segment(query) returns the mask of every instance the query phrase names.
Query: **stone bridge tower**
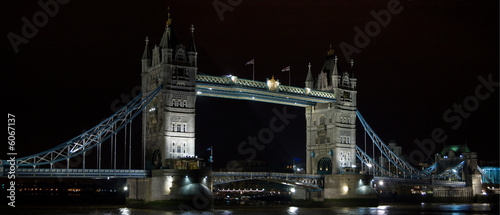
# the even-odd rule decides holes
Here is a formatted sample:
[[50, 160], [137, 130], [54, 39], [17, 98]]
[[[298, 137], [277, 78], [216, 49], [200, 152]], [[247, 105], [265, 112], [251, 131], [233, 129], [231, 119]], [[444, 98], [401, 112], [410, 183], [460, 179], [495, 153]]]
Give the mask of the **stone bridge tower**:
[[306, 168], [308, 174], [336, 174], [351, 170], [356, 164], [356, 114], [357, 106], [356, 95], [357, 91], [356, 80], [352, 71], [353, 62], [351, 62], [351, 73], [345, 72], [341, 73], [338, 68], [337, 58], [331, 48], [328, 52], [327, 58], [316, 80], [313, 79], [310, 64], [306, 82], [306, 88], [330, 92], [334, 92], [336, 97], [336, 102], [306, 107], [306, 151]]
[[197, 59], [197, 53], [194, 41], [194, 26], [190, 28], [191, 36], [189, 44], [187, 47], [179, 43], [176, 38], [171, 25], [172, 21], [169, 14], [165, 29], [159, 45], [155, 45], [151, 50], [148, 46], [148, 40], [146, 37], [146, 45], [142, 59], [142, 87], [143, 97], [147, 96], [159, 86], [163, 84], [163, 89], [146, 108], [143, 112], [143, 139], [146, 143], [146, 169], [155, 169], [163, 167], [169, 168], [169, 159], [183, 158], [188, 157], [194, 157], [195, 153], [195, 111], [196, 89]]

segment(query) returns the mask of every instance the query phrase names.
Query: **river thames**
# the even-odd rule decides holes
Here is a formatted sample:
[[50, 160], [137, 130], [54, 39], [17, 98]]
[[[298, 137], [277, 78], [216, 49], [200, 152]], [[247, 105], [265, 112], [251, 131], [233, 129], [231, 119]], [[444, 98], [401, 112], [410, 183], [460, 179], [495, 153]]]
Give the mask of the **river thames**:
[[216, 209], [212, 211], [199, 212], [193, 211], [166, 211], [146, 209], [141, 209], [122, 207], [108, 207], [104, 206], [96, 207], [75, 207], [71, 208], [67, 207], [62, 208], [54, 207], [50, 208], [24, 207], [13, 209], [3, 210], [0, 214], [11, 214], [16, 215], [33, 214], [60, 215], [64, 214], [79, 215], [96, 215], [100, 214], [111, 215], [186, 215], [195, 214], [218, 215], [231, 215], [229, 214], [240, 215], [256, 214], [263, 215], [278, 214], [287, 215], [310, 214], [335, 214], [349, 215], [368, 214], [386, 215], [415, 214], [451, 214], [455, 215], [476, 214], [498, 214], [498, 210], [493, 212], [489, 204], [449, 204], [427, 203], [413, 205], [383, 205], [376, 207], [343, 207], [321, 208], [306, 208], [290, 206], [276, 207], [260, 207], [258, 208], [248, 207], [225, 209]]

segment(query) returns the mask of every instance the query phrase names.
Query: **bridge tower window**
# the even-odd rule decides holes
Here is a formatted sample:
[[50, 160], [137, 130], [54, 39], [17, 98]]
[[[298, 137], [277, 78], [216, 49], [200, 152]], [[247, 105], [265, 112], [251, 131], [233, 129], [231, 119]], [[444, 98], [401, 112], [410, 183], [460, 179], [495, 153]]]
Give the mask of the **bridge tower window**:
[[177, 145], [177, 153], [181, 153], [182, 149], [183, 148], [179, 145], [178, 147]]
[[326, 117], [323, 115], [321, 116], [319, 121], [320, 125], [325, 125], [326, 123]]

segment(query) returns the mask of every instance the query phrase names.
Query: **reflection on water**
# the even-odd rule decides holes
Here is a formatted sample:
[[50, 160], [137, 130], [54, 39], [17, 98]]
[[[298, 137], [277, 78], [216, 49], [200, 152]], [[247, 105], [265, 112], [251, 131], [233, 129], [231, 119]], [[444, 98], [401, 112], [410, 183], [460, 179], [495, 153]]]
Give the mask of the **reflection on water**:
[[292, 206], [288, 208], [288, 213], [289, 215], [293, 215], [298, 214], [298, 209], [300, 208]]
[[[158, 210], [127, 208], [72, 208], [46, 209], [42, 208], [38, 209], [28, 208], [30, 209], [17, 208], [5, 214], [49, 214], [60, 215], [64, 214], [81, 215], [96, 215], [100, 214], [113, 215], [246, 215], [250, 214], [267, 215], [273, 214], [292, 215], [304, 214], [335, 215], [351, 215], [364, 214], [387, 215], [418, 214], [451, 214], [455, 215], [486, 214], [495, 214], [491, 210], [489, 204], [449, 204], [423, 203], [419, 205], [384, 205], [376, 207], [345, 207], [323, 208], [317, 208], [285, 207], [245, 207], [226, 210], [217, 210], [205, 212], [162, 211]], [[4, 214], [5, 211], [1, 211], [0, 214]]]

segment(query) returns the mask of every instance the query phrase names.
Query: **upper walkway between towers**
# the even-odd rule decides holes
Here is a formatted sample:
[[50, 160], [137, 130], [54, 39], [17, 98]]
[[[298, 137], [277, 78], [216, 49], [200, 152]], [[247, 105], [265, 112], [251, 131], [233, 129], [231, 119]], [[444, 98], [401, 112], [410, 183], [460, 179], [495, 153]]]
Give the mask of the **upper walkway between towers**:
[[328, 92], [313, 90], [309, 88], [303, 88], [281, 85], [274, 77], [266, 82], [243, 79], [230, 75], [221, 77], [197, 74], [196, 79], [196, 85], [197, 95], [201, 96], [205, 96], [225, 98], [256, 101], [303, 107], [316, 105], [318, 103], [326, 103], [335, 102], [336, 98], [334, 92]]

